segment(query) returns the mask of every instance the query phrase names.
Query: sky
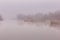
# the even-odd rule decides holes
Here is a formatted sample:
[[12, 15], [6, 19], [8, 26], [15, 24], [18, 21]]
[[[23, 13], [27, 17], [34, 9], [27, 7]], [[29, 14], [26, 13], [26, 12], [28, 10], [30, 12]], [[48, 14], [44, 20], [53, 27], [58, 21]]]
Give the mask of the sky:
[[43, 2], [59, 2], [60, 0], [0, 0], [1, 4], [3, 2], [40, 2], [38, 1]]
[[52, 11], [53, 13], [53, 11], [60, 10], [60, 0], [0, 0], [0, 13], [6, 18], [12, 18], [16, 16], [16, 14], [17, 14], [21, 13], [26, 15], [29, 14], [35, 14], [41, 12], [48, 12]]

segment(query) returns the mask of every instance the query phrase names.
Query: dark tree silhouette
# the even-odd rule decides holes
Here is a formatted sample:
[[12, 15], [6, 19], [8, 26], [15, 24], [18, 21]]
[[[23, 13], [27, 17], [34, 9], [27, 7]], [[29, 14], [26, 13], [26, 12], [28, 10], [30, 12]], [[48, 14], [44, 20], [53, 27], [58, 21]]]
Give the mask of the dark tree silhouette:
[[2, 15], [0, 15], [0, 21], [3, 21]]

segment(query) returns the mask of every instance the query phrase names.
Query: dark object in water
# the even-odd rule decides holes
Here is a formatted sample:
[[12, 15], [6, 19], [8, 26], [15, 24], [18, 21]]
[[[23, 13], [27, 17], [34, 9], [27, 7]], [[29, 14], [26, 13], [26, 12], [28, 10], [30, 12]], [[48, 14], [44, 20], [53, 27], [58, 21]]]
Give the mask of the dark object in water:
[[50, 25], [52, 26], [56, 25], [54, 26], [59, 25], [60, 25], [60, 20], [54, 20], [50, 22]]

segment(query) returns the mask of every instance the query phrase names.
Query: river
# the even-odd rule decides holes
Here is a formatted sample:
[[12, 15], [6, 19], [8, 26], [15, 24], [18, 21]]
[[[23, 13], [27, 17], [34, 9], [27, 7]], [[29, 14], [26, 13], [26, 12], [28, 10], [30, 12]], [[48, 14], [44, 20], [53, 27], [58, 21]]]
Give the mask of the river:
[[23, 21], [19, 22], [15, 20], [6, 20], [1, 22], [0, 23], [0, 40], [60, 40], [60, 30], [54, 29], [56, 28], [52, 28], [48, 25], [42, 24], [36, 24], [38, 25], [26, 22], [21, 22]]

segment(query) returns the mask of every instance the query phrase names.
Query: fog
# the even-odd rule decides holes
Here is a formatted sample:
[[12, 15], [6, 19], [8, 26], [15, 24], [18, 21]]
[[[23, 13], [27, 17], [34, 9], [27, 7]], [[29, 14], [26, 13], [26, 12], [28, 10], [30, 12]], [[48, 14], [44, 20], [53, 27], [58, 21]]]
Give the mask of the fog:
[[0, 40], [60, 40], [59, 36], [60, 38], [60, 30], [54, 29], [56, 28], [51, 28], [50, 26], [46, 24], [44, 24], [40, 23], [42, 24], [37, 23], [39, 24], [34, 24], [26, 22], [14, 20], [6, 20], [2, 22], [0, 22]]
[[[11, 18], [16, 16], [14, 15], [21, 13], [26, 15], [29, 14], [35, 14], [39, 12], [45, 12], [43, 13], [49, 12], [53, 11], [51, 12], [58, 10], [60, 10], [60, 5], [59, 7], [60, 3], [59, 0], [0, 0], [0, 13], [4, 15], [5, 18]], [[12, 15], [11, 16], [11, 14], [12, 14]]]
[[17, 16], [15, 15], [20, 14], [29, 15], [33, 15], [38, 13], [42, 13], [47, 14], [49, 12], [54, 12], [60, 10], [60, 0], [0, 0], [0, 14], [2, 15], [3, 21], [0, 21], [0, 40], [60, 40], [60, 29], [57, 29], [53, 27], [49, 27], [51, 26], [47, 23], [48, 24], [40, 23], [33, 23], [25, 22], [16, 20], [10, 20], [13, 19], [15, 18], [16, 19]]

